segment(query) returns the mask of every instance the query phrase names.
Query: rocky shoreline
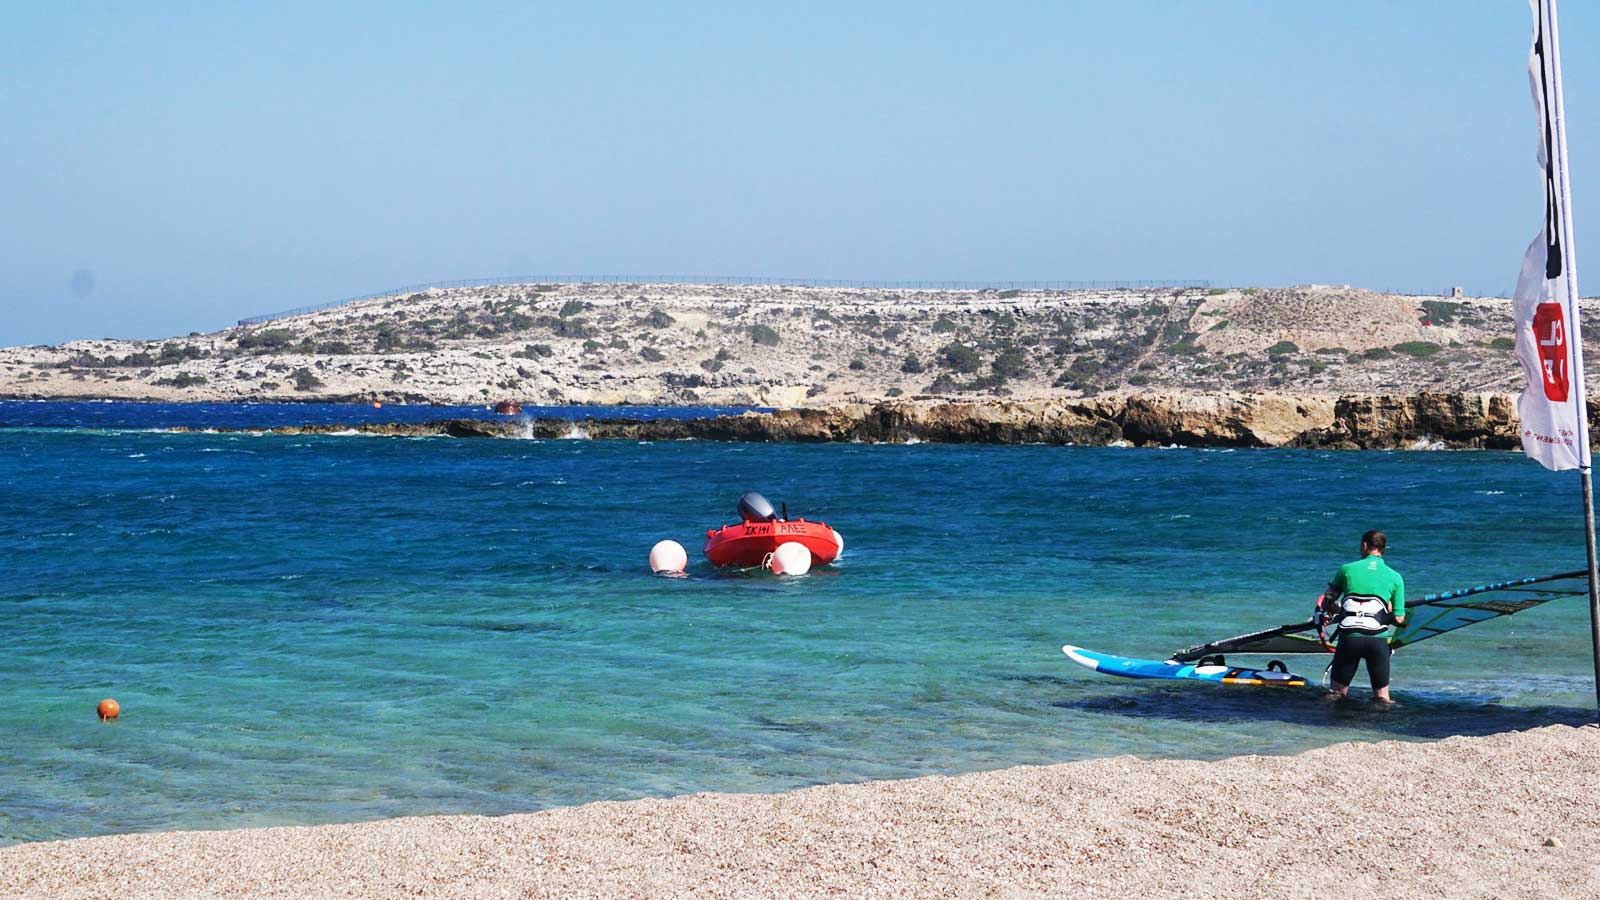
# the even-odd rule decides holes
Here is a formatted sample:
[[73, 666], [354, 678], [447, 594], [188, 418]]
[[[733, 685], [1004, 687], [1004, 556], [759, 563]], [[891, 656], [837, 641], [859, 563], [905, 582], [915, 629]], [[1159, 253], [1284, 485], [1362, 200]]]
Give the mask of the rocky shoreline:
[[[451, 419], [426, 422], [315, 425], [243, 430], [279, 434], [345, 434], [552, 439], [697, 440], [765, 442], [957, 443], [1227, 447], [1290, 447], [1320, 449], [1511, 449], [1520, 446], [1514, 396], [1508, 394], [1420, 392], [1412, 394], [1356, 395], [1333, 397], [1230, 393], [1147, 394], [1030, 401], [890, 401], [812, 409], [791, 409], [692, 419], [587, 418], [580, 421], [511, 417], [493, 420]], [[1590, 418], [1596, 420], [1597, 407], [1591, 403]]]

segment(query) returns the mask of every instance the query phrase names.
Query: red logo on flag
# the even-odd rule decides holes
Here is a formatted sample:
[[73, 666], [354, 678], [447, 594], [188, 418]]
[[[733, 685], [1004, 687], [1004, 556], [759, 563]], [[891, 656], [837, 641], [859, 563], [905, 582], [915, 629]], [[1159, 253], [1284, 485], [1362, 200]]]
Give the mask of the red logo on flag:
[[1557, 402], [1564, 402], [1568, 399], [1570, 386], [1569, 381], [1567, 343], [1567, 334], [1562, 307], [1559, 303], [1548, 302], [1537, 305], [1533, 321], [1533, 329], [1541, 365], [1543, 386], [1547, 399]]

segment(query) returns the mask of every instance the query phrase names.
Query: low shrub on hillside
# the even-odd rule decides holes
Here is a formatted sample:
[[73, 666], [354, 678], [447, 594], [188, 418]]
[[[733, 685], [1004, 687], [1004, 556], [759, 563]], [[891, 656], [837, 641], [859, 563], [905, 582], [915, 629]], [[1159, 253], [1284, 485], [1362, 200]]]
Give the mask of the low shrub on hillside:
[[209, 352], [193, 346], [168, 343], [162, 346], [157, 361], [157, 365], [167, 365], [189, 360], [205, 359], [211, 355]]
[[548, 328], [554, 336], [565, 338], [591, 338], [597, 333], [583, 318], [557, 318], [546, 315], [539, 317], [536, 321], [538, 325]]
[[1202, 352], [1202, 348], [1192, 342], [1192, 336], [1186, 336], [1185, 338], [1167, 346], [1167, 351], [1175, 355], [1188, 356], [1196, 355]]
[[1102, 367], [1101, 363], [1092, 356], [1078, 356], [1068, 368], [1068, 372], [1081, 378], [1085, 378], [1098, 374]]
[[772, 328], [764, 324], [757, 324], [750, 327], [750, 333], [752, 341], [757, 344], [767, 346], [776, 346], [779, 342], [779, 334]]
[[285, 349], [297, 341], [298, 337], [293, 331], [285, 328], [274, 328], [245, 333], [237, 338], [237, 345], [242, 350], [272, 351]]
[[999, 354], [991, 364], [992, 373], [1003, 380], [1024, 375], [1027, 371], [1027, 360], [1022, 351], [1013, 348], [1006, 350]]
[[1283, 356], [1298, 353], [1301, 349], [1291, 341], [1283, 340], [1267, 348], [1267, 352], [1269, 356]]
[[975, 349], [962, 344], [953, 342], [939, 349], [939, 360], [946, 367], [956, 372], [965, 374], [977, 371], [981, 363], [981, 358]]
[[180, 372], [174, 377], [158, 379], [153, 383], [159, 385], [183, 388], [206, 383], [207, 377], [186, 372]]
[[296, 391], [306, 392], [319, 390], [325, 383], [306, 367], [300, 367], [293, 372], [291, 377]]
[[1010, 394], [1009, 390], [1004, 387], [1008, 379], [996, 373], [976, 378], [964, 386], [964, 390], [971, 392], [989, 392], [999, 394]]
[[1440, 300], [1428, 300], [1421, 303], [1427, 319], [1434, 325], [1446, 325], [1452, 322], [1461, 309], [1462, 303]]
[[726, 362], [732, 358], [731, 352], [726, 348], [721, 348], [714, 357], [701, 361], [700, 366], [707, 371], [714, 373], [720, 371], [724, 366]]
[[1394, 345], [1392, 349], [1396, 352], [1417, 358], [1425, 358], [1436, 354], [1443, 348], [1437, 343], [1425, 341], [1409, 341]]

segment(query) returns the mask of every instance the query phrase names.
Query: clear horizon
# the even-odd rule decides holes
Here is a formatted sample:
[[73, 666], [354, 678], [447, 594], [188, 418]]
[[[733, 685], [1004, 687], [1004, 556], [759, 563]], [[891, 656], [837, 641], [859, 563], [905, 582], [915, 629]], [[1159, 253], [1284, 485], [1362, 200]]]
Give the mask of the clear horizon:
[[[1324, 283], [1421, 293], [1507, 294], [1541, 217], [1534, 122], [1525, 69], [1531, 19], [1522, 1], [1431, 9], [1364, 2], [1327, 9], [1237, 3], [1200, 7], [1007, 4], [981, 13], [956, 4], [817, 5], [769, 10], [720, 3], [670, 10], [620, 2], [565, 9], [391, 7], [377, 4], [167, 13], [39, 8], [14, 11], [6, 37], [0, 107], [15, 126], [0, 155], [17, 176], [3, 229], [0, 346], [89, 337], [159, 338], [412, 283], [507, 274], [708, 272], [863, 281], [1207, 280], [1219, 286]], [[1561, 22], [1580, 270], [1584, 251], [1591, 134], [1600, 10], [1569, 2]]]

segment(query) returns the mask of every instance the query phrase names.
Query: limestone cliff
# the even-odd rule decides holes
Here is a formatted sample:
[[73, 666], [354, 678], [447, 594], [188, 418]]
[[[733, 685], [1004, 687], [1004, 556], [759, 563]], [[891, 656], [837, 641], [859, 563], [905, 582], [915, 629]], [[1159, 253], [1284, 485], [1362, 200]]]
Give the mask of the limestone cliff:
[[[1506, 394], [1428, 393], [1332, 398], [1243, 393], [1126, 395], [1067, 400], [943, 402], [898, 401], [691, 419], [587, 419], [577, 423], [558, 419], [445, 420], [425, 423], [309, 426], [271, 429], [281, 434], [361, 432], [370, 434], [474, 437], [657, 440], [684, 439], [767, 442], [961, 443], [1264, 447], [1340, 449], [1420, 449], [1443, 448], [1510, 449], [1519, 446], [1514, 397]], [[1590, 405], [1591, 421], [1600, 408]]]

